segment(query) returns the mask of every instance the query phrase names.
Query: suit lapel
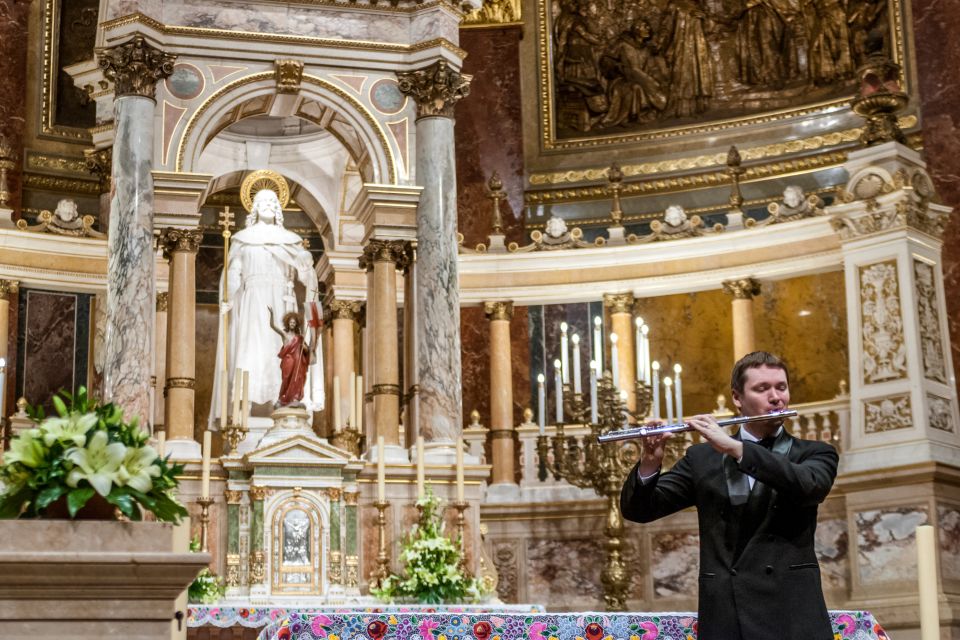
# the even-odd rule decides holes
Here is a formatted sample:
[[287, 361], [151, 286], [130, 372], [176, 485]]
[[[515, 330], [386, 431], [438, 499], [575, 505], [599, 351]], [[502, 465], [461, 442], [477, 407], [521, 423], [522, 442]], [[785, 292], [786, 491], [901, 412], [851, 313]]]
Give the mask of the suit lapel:
[[[748, 477], [740, 471], [736, 461], [732, 457], [723, 455], [723, 467], [730, 503], [734, 506], [741, 506], [747, 503], [751, 492]], [[739, 431], [735, 438], [739, 440], [740, 436]]]

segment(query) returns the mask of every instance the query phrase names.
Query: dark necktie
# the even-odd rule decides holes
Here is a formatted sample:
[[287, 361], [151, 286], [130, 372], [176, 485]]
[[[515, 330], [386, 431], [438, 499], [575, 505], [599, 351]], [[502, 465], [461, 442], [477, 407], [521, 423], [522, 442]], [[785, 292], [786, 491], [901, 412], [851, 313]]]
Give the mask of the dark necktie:
[[771, 451], [776, 440], [776, 436], [772, 436], [759, 440], [758, 443], [759, 445]]

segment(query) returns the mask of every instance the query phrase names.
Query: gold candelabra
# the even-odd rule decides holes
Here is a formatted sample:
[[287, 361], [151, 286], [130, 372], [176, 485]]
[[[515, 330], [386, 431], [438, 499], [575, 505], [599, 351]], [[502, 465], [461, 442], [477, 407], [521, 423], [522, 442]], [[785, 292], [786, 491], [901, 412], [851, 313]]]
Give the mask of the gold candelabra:
[[201, 509], [200, 518], [200, 534], [201, 552], [209, 552], [208, 539], [208, 531], [210, 518], [209, 509], [213, 503], [213, 499], [209, 497], [201, 497], [196, 500]]
[[348, 424], [345, 428], [335, 432], [330, 439], [330, 443], [335, 447], [349, 452], [355, 457], [359, 457], [361, 451], [363, 447], [363, 436], [359, 432]]
[[390, 575], [390, 559], [386, 539], [386, 510], [389, 506], [389, 502], [385, 500], [378, 500], [373, 503], [378, 512], [377, 518], [378, 532], [378, 550], [376, 562], [376, 569], [371, 577], [370, 584], [370, 589], [382, 587], [384, 582]]
[[639, 381], [635, 382], [636, 410], [630, 411], [613, 382], [612, 376], [607, 371], [597, 383], [597, 422], [588, 421], [590, 409], [584, 401], [582, 394], [564, 393], [565, 414], [575, 419], [571, 424], [584, 424], [591, 431], [581, 439], [564, 434], [565, 423], [557, 424], [555, 436], [542, 435], [538, 437], [539, 479], [545, 480], [549, 471], [557, 479], [562, 479], [579, 488], [590, 488], [607, 501], [605, 534], [606, 560], [601, 577], [607, 611], [625, 611], [629, 577], [622, 554], [624, 532], [623, 519], [619, 509], [619, 497], [623, 479], [639, 457], [639, 445], [635, 442], [598, 443], [598, 435], [622, 428], [629, 419], [641, 422], [646, 419], [652, 398], [651, 387]]
[[242, 422], [239, 424], [234, 423], [232, 418], [228, 418], [227, 425], [223, 432], [222, 436], [227, 445], [229, 451], [235, 453], [239, 445], [245, 438], [249, 430]]
[[461, 568], [466, 570], [466, 549], [464, 533], [465, 533], [465, 517], [464, 513], [470, 504], [464, 500], [458, 500], [451, 503], [457, 512], [456, 521], [457, 531], [461, 554], [460, 559]]

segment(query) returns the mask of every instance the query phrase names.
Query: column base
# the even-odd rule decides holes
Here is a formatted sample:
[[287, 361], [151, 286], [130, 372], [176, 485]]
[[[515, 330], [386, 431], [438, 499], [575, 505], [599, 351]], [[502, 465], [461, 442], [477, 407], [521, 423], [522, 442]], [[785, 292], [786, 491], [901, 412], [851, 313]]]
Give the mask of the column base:
[[165, 444], [165, 454], [169, 456], [172, 460], [180, 462], [187, 461], [197, 461], [202, 459], [202, 449], [200, 444], [191, 438], [175, 438], [177, 439], [167, 440]]
[[[386, 464], [410, 464], [411, 458], [407, 449], [398, 445], [387, 445], [385, 444], [383, 448], [383, 458]], [[380, 458], [379, 447], [375, 444], [367, 450], [363, 458], [370, 462], [377, 462]]]
[[[424, 444], [424, 462], [427, 464], [448, 465], [452, 465], [456, 464], [456, 447], [454, 442], [448, 441], [435, 441]], [[464, 464], [480, 464], [479, 457], [470, 454], [466, 449], [464, 455]], [[410, 460], [416, 462], [416, 446], [410, 448]]]
[[490, 503], [515, 503], [520, 501], [521, 491], [519, 485], [512, 483], [496, 483], [487, 487], [486, 491], [485, 502]]

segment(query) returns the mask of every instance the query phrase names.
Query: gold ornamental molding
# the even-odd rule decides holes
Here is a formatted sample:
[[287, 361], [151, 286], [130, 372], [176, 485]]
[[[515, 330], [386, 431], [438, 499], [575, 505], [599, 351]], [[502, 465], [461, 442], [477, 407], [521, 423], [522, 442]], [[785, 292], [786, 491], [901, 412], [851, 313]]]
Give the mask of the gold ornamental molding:
[[[544, 150], [572, 150], [634, 143], [653, 140], [664, 140], [697, 133], [715, 133], [739, 127], [776, 122], [792, 118], [821, 113], [842, 108], [849, 108], [849, 96], [810, 104], [798, 108], [787, 108], [751, 115], [715, 120], [704, 123], [661, 128], [626, 134], [613, 134], [579, 137], [563, 140], [556, 139], [553, 102], [555, 84], [551, 66], [555, 58], [551, 50], [549, 33], [552, 26], [548, 16], [552, 3], [547, 0], [536, 0], [536, 33], [538, 58], [540, 131], [540, 139]], [[889, 10], [889, 24], [892, 37], [891, 51], [894, 62], [904, 67], [904, 39], [901, 15], [903, 10], [901, 0], [891, 0]]]
[[275, 60], [275, 70], [278, 94], [296, 94], [300, 92], [304, 64], [301, 60], [285, 59]]
[[59, 5], [58, 0], [45, 0], [43, 8], [42, 32], [42, 62], [40, 106], [41, 110], [40, 127], [42, 136], [64, 138], [71, 141], [88, 143], [92, 138], [91, 133], [87, 129], [60, 125], [55, 124], [55, 101], [57, 89], [57, 79], [60, 68], [58, 52], [54, 41], [60, 24]]
[[238, 490], [225, 490], [224, 495], [226, 503], [230, 505], [239, 505], [242, 500], [242, 492]]
[[381, 384], [373, 384], [370, 396], [385, 395], [394, 395], [398, 397], [402, 397], [402, 392], [400, 386], [396, 384], [386, 383]]
[[756, 280], [750, 277], [739, 279], [726, 281], [722, 282], [722, 288], [724, 292], [736, 299], [752, 300], [756, 296], [761, 294], [761, 284]]
[[250, 486], [249, 492], [251, 500], [256, 501], [263, 501], [271, 494], [271, 489], [267, 487], [261, 486]]
[[514, 313], [514, 306], [512, 301], [489, 301], [484, 303], [484, 312], [489, 321], [511, 321]]
[[19, 281], [13, 280], [0, 279], [0, 300], [11, 300], [15, 299], [19, 290]]
[[204, 236], [200, 230], [183, 228], [167, 227], [162, 230], [158, 239], [158, 244], [162, 248], [164, 258], [170, 261], [173, 253], [183, 252], [187, 253], [196, 254]]
[[247, 212], [251, 212], [255, 195], [261, 190], [269, 190], [274, 192], [278, 199], [282, 209], [286, 209], [290, 201], [290, 191], [288, 181], [280, 174], [271, 170], [264, 169], [252, 172], [245, 177], [240, 188], [240, 196], [242, 205]]
[[156, 312], [160, 313], [164, 313], [168, 311], [169, 307], [169, 292], [163, 291], [165, 292], [158, 292], [156, 295]]
[[453, 118], [455, 103], [469, 95], [472, 76], [452, 69], [446, 60], [441, 59], [425, 67], [411, 71], [397, 72], [400, 92], [413, 98], [417, 107], [417, 119], [435, 116]]
[[95, 51], [99, 66], [106, 78], [114, 83], [114, 93], [117, 98], [132, 96], [155, 99], [156, 82], [172, 75], [176, 56], [162, 51], [146, 42], [144, 36], [136, 35], [130, 41], [108, 48], [102, 48]]
[[486, 0], [479, 9], [467, 14], [461, 24], [460, 28], [485, 28], [523, 25], [522, 14], [522, 5], [521, 0]]
[[51, 171], [82, 176], [85, 177], [89, 175], [86, 160], [82, 158], [28, 152], [27, 157], [26, 168], [30, 170]]
[[166, 379], [166, 383], [164, 387], [164, 395], [166, 395], [166, 391], [170, 389], [183, 389], [194, 390], [196, 385], [195, 378], [187, 377], [171, 377]]
[[611, 314], [632, 314], [632, 310], [635, 300], [633, 294], [629, 293], [622, 293], [620, 294], [604, 294], [603, 299], [603, 306], [609, 309]]
[[28, 172], [24, 174], [24, 186], [31, 189], [54, 191], [95, 196], [100, 194], [100, 188], [97, 181], [92, 181], [46, 175]]

